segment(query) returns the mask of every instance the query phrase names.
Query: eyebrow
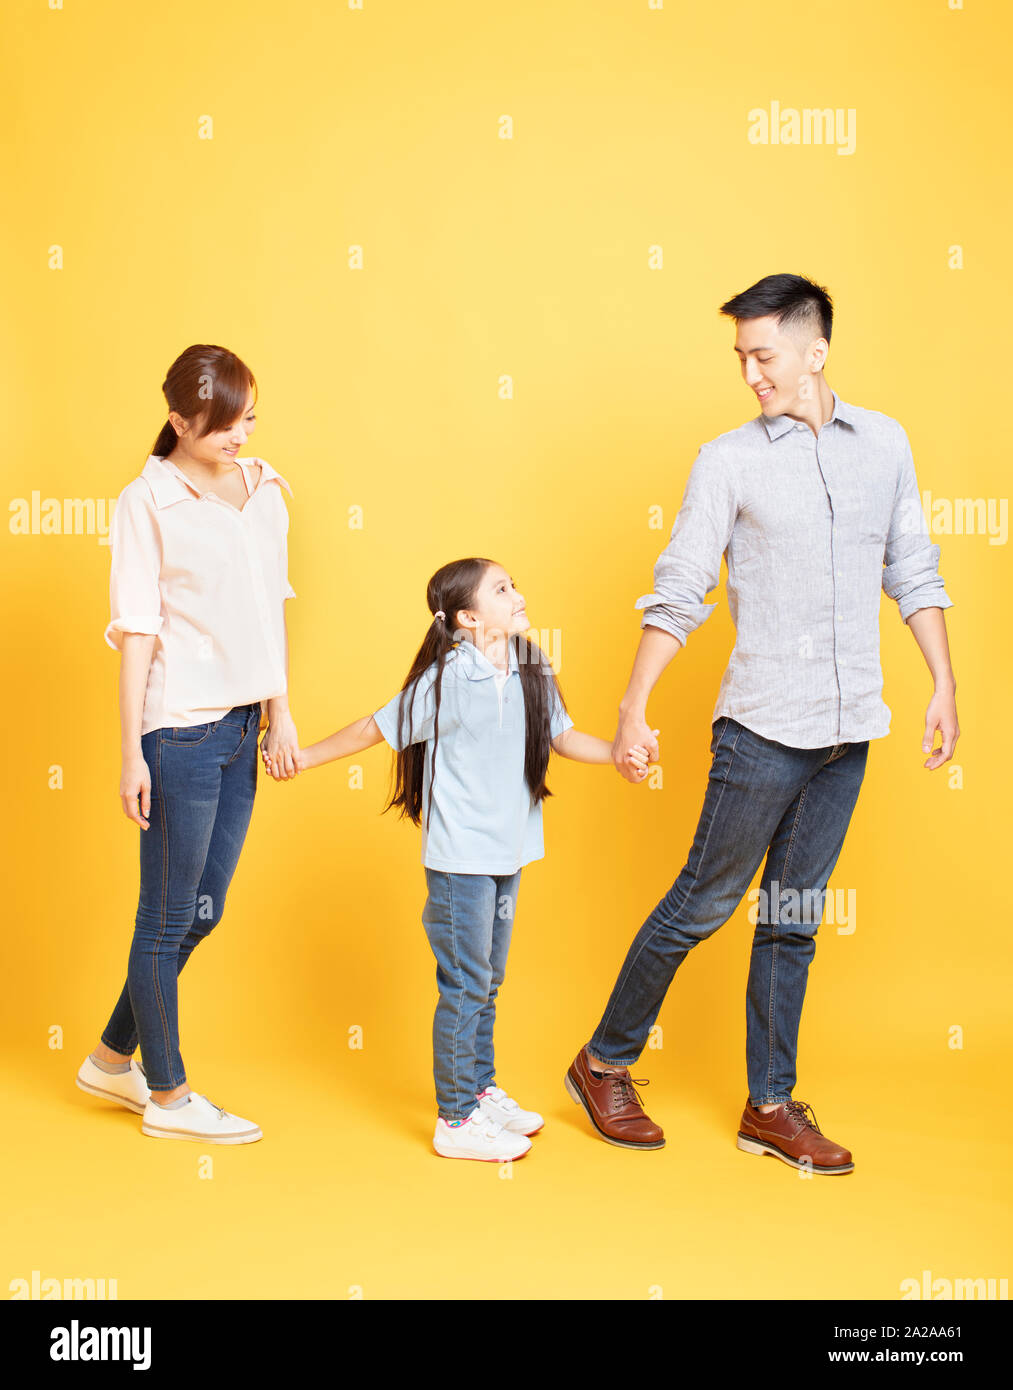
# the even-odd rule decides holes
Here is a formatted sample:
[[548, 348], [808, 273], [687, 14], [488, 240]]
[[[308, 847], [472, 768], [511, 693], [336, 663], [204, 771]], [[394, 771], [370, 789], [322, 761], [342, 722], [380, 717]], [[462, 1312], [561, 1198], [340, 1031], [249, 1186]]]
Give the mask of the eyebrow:
[[[746, 355], [751, 352], [773, 351], [777, 350], [772, 346], [761, 346], [747, 351]], [[739, 353], [743, 351], [743, 350], [735, 346], [734, 352]]]

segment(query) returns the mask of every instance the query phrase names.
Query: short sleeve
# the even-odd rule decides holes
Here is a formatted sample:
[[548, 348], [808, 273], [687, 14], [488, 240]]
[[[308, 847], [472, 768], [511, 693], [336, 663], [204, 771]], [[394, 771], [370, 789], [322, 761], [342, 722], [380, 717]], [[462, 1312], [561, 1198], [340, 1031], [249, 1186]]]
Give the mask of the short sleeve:
[[560, 702], [557, 692], [553, 684], [552, 709], [550, 717], [550, 742], [568, 729], [574, 727], [574, 722]]
[[122, 651], [123, 633], [159, 634], [163, 623], [159, 585], [161, 558], [161, 543], [152, 501], [142, 480], [139, 485], [131, 484], [121, 493], [114, 511], [111, 528], [110, 621], [105, 630], [104, 639], [112, 649]]
[[[435, 725], [435, 676], [428, 671], [419, 680], [414, 689], [410, 711], [406, 703], [403, 730], [399, 728], [399, 709], [404, 691], [398, 693], [385, 706], [374, 712], [373, 717], [389, 745], [397, 751], [410, 744], [426, 741], [432, 737]], [[441, 689], [441, 715], [446, 697], [447, 687], [445, 682]], [[398, 740], [403, 737], [407, 742], [403, 745]], [[441, 717], [441, 729], [445, 727]]]

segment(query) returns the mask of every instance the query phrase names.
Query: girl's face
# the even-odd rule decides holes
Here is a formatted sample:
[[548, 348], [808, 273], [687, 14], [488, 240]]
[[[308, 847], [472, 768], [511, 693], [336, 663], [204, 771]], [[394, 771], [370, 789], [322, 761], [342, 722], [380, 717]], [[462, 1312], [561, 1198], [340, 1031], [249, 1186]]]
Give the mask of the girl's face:
[[[200, 424], [200, 419], [193, 421], [179, 438], [178, 447], [190, 459], [210, 469], [216, 469], [223, 463], [233, 462], [245, 446], [255, 426], [254, 398], [252, 389], [248, 392], [246, 406], [242, 415], [228, 428], [195, 438], [195, 430]], [[177, 423], [183, 422], [178, 418]]]
[[512, 579], [500, 565], [490, 565], [481, 581], [473, 608], [461, 611], [457, 618], [462, 624], [476, 630], [476, 636], [482, 635], [487, 640], [526, 632], [530, 626], [523, 597], [517, 590]]

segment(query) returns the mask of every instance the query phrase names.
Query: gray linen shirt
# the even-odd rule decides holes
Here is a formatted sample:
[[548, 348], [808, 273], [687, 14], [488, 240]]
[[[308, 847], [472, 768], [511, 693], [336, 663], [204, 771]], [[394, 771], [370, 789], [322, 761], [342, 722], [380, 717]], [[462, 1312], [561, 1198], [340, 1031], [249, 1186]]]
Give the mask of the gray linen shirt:
[[953, 606], [938, 573], [939, 545], [932, 543], [921, 505], [911, 449], [903, 426], [884, 413], [844, 403], [834, 391], [834, 412], [818, 433], [788, 416], [758, 417], [702, 445], [692, 467], [669, 542], [654, 566], [654, 591], [636, 600], [636, 608], [645, 610], [641, 625], [659, 627], [684, 642], [717, 606], [703, 600], [719, 581], [722, 555], [726, 558], [728, 603], [737, 634], [711, 720], [728, 715], [763, 737], [798, 748], [818, 748], [887, 736], [892, 712], [883, 700], [878, 631], [881, 589], [897, 603], [903, 621], [920, 608]]

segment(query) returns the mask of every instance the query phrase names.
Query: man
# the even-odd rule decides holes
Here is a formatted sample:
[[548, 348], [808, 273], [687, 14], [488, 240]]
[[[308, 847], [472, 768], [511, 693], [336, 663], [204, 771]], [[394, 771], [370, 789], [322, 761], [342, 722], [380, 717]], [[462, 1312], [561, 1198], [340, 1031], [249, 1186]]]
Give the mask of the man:
[[729, 604], [737, 635], [712, 717], [712, 764], [700, 819], [686, 865], [635, 936], [598, 1027], [569, 1068], [565, 1085], [605, 1141], [632, 1149], [658, 1149], [664, 1133], [644, 1112], [628, 1069], [643, 1050], [674, 973], [690, 949], [730, 919], [766, 854], [747, 987], [747, 1098], [737, 1147], [825, 1175], [853, 1171], [852, 1153], [822, 1134], [810, 1106], [793, 1100], [799, 1020], [827, 883], [839, 856], [863, 777], [870, 741], [890, 730], [879, 658], [880, 589], [896, 601], [924, 656], [934, 682], [921, 749], [929, 754], [938, 729], [942, 743], [922, 765], [933, 771], [951, 758], [959, 729], [943, 611], [951, 605], [938, 572], [939, 547], [928, 538], [907, 434], [890, 416], [842, 402], [823, 377], [832, 328], [832, 303], [825, 290], [801, 276], [769, 275], [720, 307], [736, 324], [735, 349], [745, 381], [758, 399], [761, 415], [700, 447], [667, 545], [655, 564], [654, 591], [638, 600], [644, 630], [620, 712], [612, 759], [631, 782], [624, 759], [633, 744], [644, 744], [656, 761], [659, 747], [646, 718], [646, 702], [663, 670], [716, 605], [703, 602], [719, 580], [722, 554], [727, 559]]

